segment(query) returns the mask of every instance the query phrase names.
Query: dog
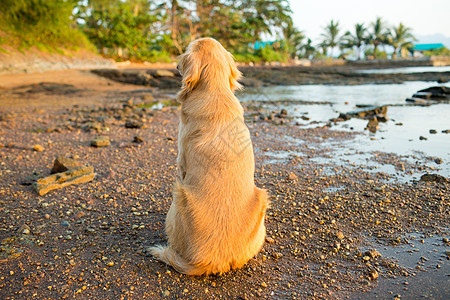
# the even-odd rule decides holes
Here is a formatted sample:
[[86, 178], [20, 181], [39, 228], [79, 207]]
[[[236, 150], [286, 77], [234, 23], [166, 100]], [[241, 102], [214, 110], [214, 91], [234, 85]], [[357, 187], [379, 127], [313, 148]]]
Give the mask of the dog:
[[244, 122], [243, 108], [233, 91], [241, 87], [238, 81], [241, 76], [233, 57], [219, 42], [211, 38], [202, 38], [192, 42], [181, 56], [177, 67], [182, 75], [182, 87], [176, 98], [181, 104], [177, 162], [178, 172], [173, 191], [173, 200], [166, 217], [165, 231], [168, 237], [168, 245], [152, 247], [151, 252], [153, 256], [171, 266], [180, 273], [195, 275], [220, 274], [241, 267], [259, 252], [265, 240], [265, 213], [269, 203], [266, 190], [257, 188], [254, 183], [254, 156], [249, 131]]

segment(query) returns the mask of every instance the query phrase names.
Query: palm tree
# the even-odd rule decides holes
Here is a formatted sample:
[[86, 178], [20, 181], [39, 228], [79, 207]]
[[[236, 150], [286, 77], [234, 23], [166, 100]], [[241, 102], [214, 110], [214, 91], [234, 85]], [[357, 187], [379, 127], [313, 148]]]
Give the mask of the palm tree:
[[369, 43], [374, 46], [374, 54], [375, 60], [377, 57], [377, 49], [379, 45], [386, 44], [388, 40], [389, 31], [386, 28], [384, 23], [381, 18], [382, 17], [377, 17], [376, 21], [375, 22], [371, 24], [372, 30], [371, 34], [370, 32]]
[[298, 30], [293, 24], [292, 20], [289, 20], [286, 24], [282, 29], [284, 40], [286, 44], [286, 50], [292, 59], [299, 55], [303, 47], [303, 40], [305, 36], [302, 31]]
[[401, 23], [396, 27], [394, 26], [389, 33], [389, 39], [388, 41], [390, 46], [394, 47], [393, 57], [395, 58], [397, 55], [397, 50], [407, 48], [411, 48], [413, 45], [413, 41], [417, 40], [411, 32], [411, 28], [407, 27], [406, 27]]
[[340, 30], [338, 21], [331, 20], [330, 24], [329, 24], [324, 28], [325, 32], [320, 35], [324, 38], [323, 39], [321, 45], [322, 47], [326, 47], [325, 49], [329, 47], [331, 48], [331, 52], [330, 56], [332, 57], [333, 53], [333, 49], [340, 44], [342, 38], [338, 36]]
[[344, 40], [343, 45], [346, 48], [351, 48], [356, 47], [357, 49], [357, 60], [360, 60], [361, 50], [362, 45], [367, 42], [368, 37], [367, 33], [367, 29], [364, 25], [363, 23], [359, 23], [355, 24], [355, 29], [354, 33], [347, 31], [343, 37]]

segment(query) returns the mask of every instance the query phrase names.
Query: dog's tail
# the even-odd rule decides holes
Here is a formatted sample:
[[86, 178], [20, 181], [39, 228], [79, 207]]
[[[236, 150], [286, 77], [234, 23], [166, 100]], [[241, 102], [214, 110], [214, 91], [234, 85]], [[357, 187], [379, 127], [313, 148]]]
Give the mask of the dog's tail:
[[173, 267], [177, 271], [184, 274], [191, 275], [201, 275], [207, 273], [207, 270], [204, 268], [198, 267], [188, 262], [184, 259], [174, 250], [169, 246], [165, 246], [157, 245], [159, 246], [151, 247], [150, 250], [151, 254], [158, 259]]

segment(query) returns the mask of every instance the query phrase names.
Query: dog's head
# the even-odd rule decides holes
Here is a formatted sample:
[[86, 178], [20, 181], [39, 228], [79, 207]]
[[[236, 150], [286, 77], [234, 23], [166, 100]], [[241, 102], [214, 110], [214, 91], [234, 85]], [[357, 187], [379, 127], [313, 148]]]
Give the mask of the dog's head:
[[182, 97], [186, 95], [201, 85], [204, 88], [215, 90], [230, 89], [233, 91], [241, 87], [237, 80], [242, 76], [240, 72], [237, 68], [233, 57], [219, 42], [211, 38], [203, 38], [191, 42], [185, 53], [180, 56], [179, 63], [177, 67], [182, 76], [182, 88], [181, 93]]

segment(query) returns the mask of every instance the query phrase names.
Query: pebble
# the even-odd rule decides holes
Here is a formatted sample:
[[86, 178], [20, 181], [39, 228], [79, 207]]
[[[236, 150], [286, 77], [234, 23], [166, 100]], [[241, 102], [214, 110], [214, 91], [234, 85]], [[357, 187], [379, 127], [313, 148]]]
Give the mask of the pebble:
[[261, 284], [262, 287], [266, 288], [268, 286], [267, 283], [263, 282]]
[[431, 134], [437, 134], [437, 130], [433, 129], [430, 129], [429, 132]]
[[38, 145], [35, 145], [33, 146], [33, 150], [37, 152], [41, 152], [44, 151], [44, 147], [40, 145], [36, 144]]
[[299, 177], [295, 174], [294, 173], [290, 173], [288, 177], [289, 180], [297, 180], [298, 178]]
[[63, 220], [61, 223], [61, 225], [65, 227], [69, 227], [70, 225], [70, 224], [67, 220]]
[[92, 140], [91, 141], [91, 146], [96, 147], [105, 147], [110, 145], [110, 142], [109, 137], [103, 136], [99, 136], [101, 137], [97, 137]]
[[171, 293], [167, 290], [165, 291], [164, 291], [163, 295], [164, 297], [168, 297], [170, 294]]
[[427, 140], [427, 138], [423, 136], [421, 136], [420, 135], [419, 140]]
[[276, 241], [274, 239], [270, 237], [266, 237], [266, 242], [269, 243], [273, 243]]

